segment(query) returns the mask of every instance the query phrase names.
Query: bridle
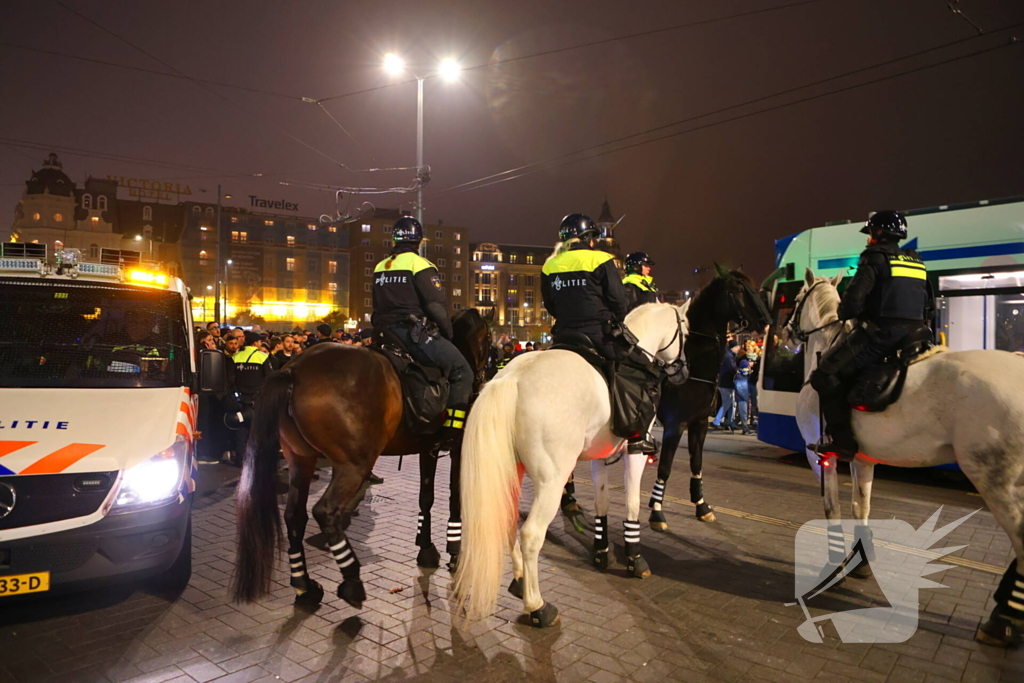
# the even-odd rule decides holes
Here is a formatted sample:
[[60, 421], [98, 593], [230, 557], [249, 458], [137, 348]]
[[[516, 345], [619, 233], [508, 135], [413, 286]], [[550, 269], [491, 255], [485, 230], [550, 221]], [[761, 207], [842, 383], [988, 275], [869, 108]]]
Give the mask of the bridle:
[[[675, 333], [666, 345], [661, 348], [654, 354], [648, 354], [654, 362], [660, 366], [669, 382], [676, 384], [681, 384], [688, 378], [689, 372], [684, 359], [684, 340], [682, 332], [683, 321], [678, 308], [673, 306], [676, 322]], [[666, 363], [660, 360], [657, 356], [677, 343], [678, 347], [675, 359]]]
[[785, 327], [793, 337], [802, 343], [806, 343], [811, 335], [842, 322], [837, 315], [836, 319], [826, 323], [808, 331], [804, 331], [800, 329], [800, 319], [805, 305], [814, 289], [819, 285], [824, 284], [827, 280], [818, 280], [805, 292], [802, 298], [798, 298], [795, 307], [788, 320]]

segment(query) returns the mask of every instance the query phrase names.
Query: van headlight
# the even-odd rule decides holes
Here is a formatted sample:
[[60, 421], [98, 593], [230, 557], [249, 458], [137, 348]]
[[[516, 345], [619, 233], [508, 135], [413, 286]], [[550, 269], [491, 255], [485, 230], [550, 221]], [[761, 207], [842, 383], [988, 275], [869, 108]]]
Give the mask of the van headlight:
[[178, 496], [182, 480], [188, 464], [189, 445], [182, 435], [178, 435], [174, 444], [148, 459], [126, 470], [123, 477], [112, 509], [111, 514], [130, 512], [156, 507], [168, 503]]

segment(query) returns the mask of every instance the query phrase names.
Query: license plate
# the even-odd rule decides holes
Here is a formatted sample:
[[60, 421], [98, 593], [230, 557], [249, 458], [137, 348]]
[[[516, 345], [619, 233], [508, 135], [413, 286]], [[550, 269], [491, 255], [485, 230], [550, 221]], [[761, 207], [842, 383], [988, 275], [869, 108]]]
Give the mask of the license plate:
[[50, 572], [35, 573], [18, 575], [0, 576], [0, 597], [48, 591], [50, 588]]

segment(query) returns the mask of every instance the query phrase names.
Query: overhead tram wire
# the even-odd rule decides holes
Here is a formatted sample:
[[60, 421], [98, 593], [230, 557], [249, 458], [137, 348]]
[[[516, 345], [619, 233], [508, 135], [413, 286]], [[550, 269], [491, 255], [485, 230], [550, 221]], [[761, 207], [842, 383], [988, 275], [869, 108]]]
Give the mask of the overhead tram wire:
[[[1017, 39], [1012, 36], [1010, 42], [887, 76], [752, 112], [739, 116], [704, 125], [570, 161], [561, 161], [592, 151], [712, 116], [748, 106], [788, 94], [887, 66], [955, 45], [977, 40], [983, 36], [974, 35], [920, 51], [791, 88], [669, 123], [586, 147], [446, 188], [430, 195], [434, 197], [450, 192], [461, 192], [486, 187], [508, 180], [524, 177], [545, 169], [557, 168], [567, 164], [589, 159], [723, 124], [853, 89], [914, 73], [1017, 44]], [[983, 37], [987, 37], [1024, 26], [1024, 21], [991, 31]], [[558, 161], [563, 163], [551, 164]]]
[[[228, 98], [202, 82], [186, 74], [175, 67], [94, 20], [71, 7], [61, 0], [53, 0], [56, 4], [146, 56], [197, 85], [199, 87], [255, 118], [259, 118], [250, 110], [244, 106]], [[264, 121], [264, 123], [294, 141], [342, 168], [348, 169], [347, 165], [329, 155], [274, 124]]]

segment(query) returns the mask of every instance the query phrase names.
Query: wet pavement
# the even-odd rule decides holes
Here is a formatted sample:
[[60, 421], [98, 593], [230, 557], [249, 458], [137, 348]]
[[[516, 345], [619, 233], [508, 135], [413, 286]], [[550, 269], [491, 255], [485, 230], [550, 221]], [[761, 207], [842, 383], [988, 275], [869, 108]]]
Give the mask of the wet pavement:
[[[973, 643], [974, 628], [992, 607], [991, 594], [1011, 556], [1009, 541], [984, 509], [954, 531], [942, 545], [968, 545], [951, 557], [952, 568], [932, 577], [947, 588], [921, 590], [921, 626], [909, 642], [898, 644], [843, 644], [828, 624], [824, 644], [808, 643], [795, 631], [805, 617], [793, 603], [793, 542], [799, 524], [822, 516], [817, 486], [806, 464], [744, 436], [710, 436], [705, 466], [705, 493], [718, 515], [716, 523], [697, 522], [689, 502], [686, 452], [678, 456], [665, 507], [671, 531], [659, 534], [648, 529], [645, 504], [641, 540], [654, 577], [644, 580], [626, 578], [622, 546], [622, 464], [612, 465], [610, 525], [616, 564], [603, 574], [589, 565], [591, 536], [578, 534], [561, 515], [553, 522], [541, 558], [542, 591], [561, 611], [561, 625], [543, 631], [525, 624], [518, 600], [503, 595], [497, 615], [468, 629], [453, 628], [447, 597], [451, 578], [446, 570], [423, 571], [416, 567], [417, 459], [384, 458], [374, 469], [386, 482], [372, 489], [348, 533], [361, 558], [368, 599], [358, 611], [332, 595], [340, 574], [318, 536], [309, 536], [307, 555], [312, 575], [329, 588], [324, 604], [314, 613], [294, 609], [282, 552], [272, 597], [255, 605], [232, 605], [226, 595], [234, 554], [234, 470], [226, 466], [203, 468], [194, 513], [194, 571], [189, 587], [178, 596], [160, 595], [141, 585], [124, 585], [84, 593], [0, 604], [0, 683], [105, 681], [143, 683], [408, 680], [427, 681], [842, 681], [1024, 681], [1024, 651], [1003, 651]], [[943, 504], [942, 524], [984, 505], [955, 474], [879, 471], [873, 499], [872, 518], [896, 517], [918, 526]], [[835, 596], [845, 610], [870, 604], [877, 584], [847, 580]], [[443, 549], [448, 461], [441, 460], [434, 516], [434, 541]], [[591, 520], [590, 465], [577, 467], [577, 496]], [[644, 504], [656, 471], [648, 466], [644, 476]], [[849, 476], [843, 475], [844, 511], [849, 515]], [[523, 510], [531, 495], [528, 480], [524, 487]], [[324, 470], [310, 503], [329, 475]]]

